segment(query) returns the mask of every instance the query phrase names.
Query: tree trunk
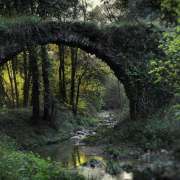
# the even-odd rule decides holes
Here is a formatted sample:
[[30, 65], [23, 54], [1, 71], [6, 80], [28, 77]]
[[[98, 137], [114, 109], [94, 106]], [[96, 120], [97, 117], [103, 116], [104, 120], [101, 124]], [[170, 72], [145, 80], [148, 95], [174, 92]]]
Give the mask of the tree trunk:
[[64, 103], [65, 102], [67, 101], [66, 90], [66, 84], [65, 69], [65, 50], [64, 45], [60, 45], [60, 44], [58, 45], [59, 51], [60, 64], [59, 67], [59, 90], [60, 96]]
[[75, 97], [74, 99], [75, 93], [75, 78], [76, 74], [77, 58], [77, 48], [71, 48], [71, 84], [70, 99], [70, 105], [72, 105], [72, 109], [74, 109], [75, 103]]
[[80, 88], [82, 77], [80, 77], [78, 81], [77, 88], [76, 101], [75, 102], [72, 110], [73, 110], [74, 115], [77, 115], [78, 108], [79, 100], [80, 92]]
[[12, 101], [10, 97], [9, 96], [8, 92], [6, 91], [5, 87], [4, 83], [5, 85], [5, 82], [2, 76], [0, 76], [0, 85], [1, 93], [0, 93], [2, 97], [3, 101], [2, 102], [4, 101], [4, 104], [9, 106], [9, 105], [13, 104], [10, 102]]
[[40, 96], [39, 87], [39, 72], [37, 60], [37, 56], [36, 49], [35, 47], [31, 47], [30, 49], [29, 47], [29, 54], [30, 68], [32, 75], [32, 104], [33, 108], [32, 117], [32, 122], [35, 124], [37, 124], [39, 120], [40, 116], [40, 105], [39, 94]]
[[13, 109], [15, 107], [15, 103], [14, 100], [15, 102], [14, 89], [13, 80], [11, 72], [8, 61], [6, 64], [6, 66], [7, 70], [10, 83], [11, 88], [9, 89], [11, 89], [11, 93], [12, 103], [11, 102]]
[[15, 57], [12, 61], [12, 69], [13, 79], [14, 85], [15, 95], [16, 99], [15, 97], [16, 107], [19, 107], [19, 93], [18, 88], [16, 75], [17, 67], [17, 57]]
[[72, 110], [75, 116], [77, 114], [79, 101], [80, 93], [80, 88], [82, 80], [86, 73], [86, 69], [84, 69], [84, 71], [78, 79], [77, 86], [76, 101], [75, 99], [74, 106], [73, 105]]
[[167, 92], [165, 88], [163, 88], [159, 85], [155, 84], [152, 79], [153, 78], [148, 75], [148, 70], [146, 70], [146, 63], [142, 70], [147, 72], [147, 74], [142, 75], [141, 73], [140, 75], [129, 73], [129, 68], [127, 63], [122, 64], [120, 65], [114, 64], [110, 64], [110, 66], [114, 72], [116, 76], [124, 86], [126, 94], [129, 100], [130, 118], [132, 120], [137, 120], [146, 119], [146, 118], [165, 106], [169, 103], [173, 96], [171, 93]]
[[118, 94], [119, 102], [119, 106], [122, 110], [123, 105], [122, 107], [122, 102], [121, 95], [122, 97], [121, 93], [122, 95], [121, 88], [121, 83], [118, 79], [117, 82], [118, 86], [117, 84], [118, 88]]
[[129, 98], [130, 116], [131, 119], [133, 120], [137, 120], [144, 119], [156, 112], [165, 105], [168, 104], [168, 103], [172, 97], [172, 95], [166, 92], [164, 91], [166, 90], [159, 88], [161, 87], [155, 87], [155, 85], [150, 83], [147, 82], [149, 81], [141, 82], [137, 82], [134, 80], [135, 81], [130, 84], [124, 84], [128, 98]]
[[50, 123], [51, 119], [51, 112], [52, 102], [51, 95], [50, 82], [49, 78], [50, 74], [50, 63], [48, 58], [48, 54], [47, 51], [46, 46], [42, 46], [41, 49], [42, 66], [43, 83], [44, 85], [44, 111], [43, 118], [45, 121], [49, 121]]
[[85, 23], [87, 20], [87, 11], [88, 5], [87, 0], [83, 0], [81, 1], [82, 7], [83, 17]]
[[28, 65], [28, 60], [26, 52], [24, 50], [23, 57], [23, 62], [24, 62], [23, 66], [24, 74], [24, 78], [23, 93], [23, 106], [26, 107], [28, 106], [29, 98], [29, 92], [30, 84], [31, 76]]
[[10, 105], [11, 103], [11, 98], [10, 98], [8, 93], [5, 88], [5, 81], [2, 75], [2, 69], [4, 68], [0, 67], [0, 101], [1, 99], [0, 104], [2, 105], [6, 104], [4, 105]]
[[0, 71], [0, 106], [3, 106], [5, 102], [5, 91], [3, 81], [2, 73], [1, 72], [1, 68]]

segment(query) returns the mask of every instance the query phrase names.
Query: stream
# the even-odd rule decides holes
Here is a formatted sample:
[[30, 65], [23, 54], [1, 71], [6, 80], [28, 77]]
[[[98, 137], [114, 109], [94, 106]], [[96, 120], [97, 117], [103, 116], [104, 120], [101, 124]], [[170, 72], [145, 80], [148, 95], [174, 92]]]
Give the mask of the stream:
[[[58, 144], [43, 146], [33, 151], [45, 158], [49, 157], [53, 160], [61, 163], [63, 167], [70, 169], [75, 169], [81, 174], [85, 176], [87, 180], [144, 180], [158, 180], [158, 178], [153, 177], [155, 176], [148, 175], [148, 179], [146, 176], [139, 179], [135, 175], [131, 170], [127, 172], [123, 169], [120, 174], [112, 175], [106, 172], [106, 165], [108, 160], [106, 156], [104, 155], [103, 150], [103, 146], [89, 146], [83, 143], [82, 144], [82, 140], [88, 136], [96, 133], [96, 129], [82, 129], [78, 131], [68, 140]], [[103, 121], [96, 127], [102, 126], [113, 127], [117, 123], [113, 117], [113, 113], [108, 111], [100, 112], [99, 116]], [[145, 156], [146, 160], [145, 163], [140, 162], [140, 169], [145, 169], [145, 167], [149, 168], [149, 166], [153, 168], [153, 164], [148, 163], [150, 157], [148, 156], [148, 152], [141, 157], [144, 158]], [[126, 163], [127, 159], [119, 161], [121, 164]], [[165, 164], [172, 163], [168, 158]], [[139, 164], [139, 161], [135, 160], [135, 164]], [[161, 154], [165, 154], [169, 153], [165, 151]]]

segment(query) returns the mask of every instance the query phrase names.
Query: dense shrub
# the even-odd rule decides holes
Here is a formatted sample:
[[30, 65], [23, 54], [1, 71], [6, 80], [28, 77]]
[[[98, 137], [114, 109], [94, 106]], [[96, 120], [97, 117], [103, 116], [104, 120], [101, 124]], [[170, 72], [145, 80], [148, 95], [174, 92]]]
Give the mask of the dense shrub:
[[63, 169], [62, 169], [60, 165], [50, 160], [41, 159], [38, 155], [34, 155], [33, 153], [27, 153], [15, 150], [16, 149], [15, 145], [11, 147], [7, 144], [1, 142], [0, 147], [0, 179], [3, 180], [83, 180], [84, 178], [76, 173], [72, 173]]
[[136, 121], [134, 122], [130, 121], [122, 122], [118, 125], [117, 130], [115, 133], [109, 136], [109, 140], [113, 142], [128, 142], [126, 143], [132, 142], [132, 143], [145, 149], [153, 149], [166, 148], [170, 148], [174, 145], [175, 145], [178, 140], [180, 137], [180, 108], [179, 103], [175, 105], [166, 107], [167, 108], [162, 109], [159, 112], [148, 119], [143, 121]]

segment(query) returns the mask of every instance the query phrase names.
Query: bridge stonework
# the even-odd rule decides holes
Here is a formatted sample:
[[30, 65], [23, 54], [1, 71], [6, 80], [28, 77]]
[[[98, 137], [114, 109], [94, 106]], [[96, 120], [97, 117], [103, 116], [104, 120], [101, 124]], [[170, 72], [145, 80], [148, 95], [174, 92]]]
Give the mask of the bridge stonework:
[[95, 55], [106, 63], [114, 72], [117, 77], [123, 84], [130, 102], [130, 114], [132, 120], [142, 119], [160, 108], [170, 100], [171, 94], [164, 91], [161, 87], [154, 85], [148, 72], [148, 66], [149, 60], [152, 55], [160, 56], [162, 54], [158, 47], [159, 41], [157, 33], [154, 33], [153, 28], [147, 27], [143, 25], [128, 25], [120, 26], [110, 25], [102, 27], [99, 27], [93, 24], [76, 22], [72, 23], [46, 22], [40, 22], [38, 23], [32, 23], [24, 25], [23, 24], [15, 25], [9, 28], [0, 28], [0, 65], [4, 64], [14, 56], [31, 46], [42, 45], [52, 43], [58, 44], [61, 43], [73, 47], [77, 47], [87, 52]]

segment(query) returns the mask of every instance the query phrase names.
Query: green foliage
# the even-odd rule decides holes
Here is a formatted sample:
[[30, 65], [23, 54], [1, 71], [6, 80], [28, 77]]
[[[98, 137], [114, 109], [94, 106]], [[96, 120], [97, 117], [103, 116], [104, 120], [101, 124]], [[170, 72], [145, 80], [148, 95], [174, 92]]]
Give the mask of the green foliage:
[[112, 156], [110, 157], [116, 160], [117, 160], [123, 155], [128, 155], [129, 151], [129, 149], [125, 148], [121, 147], [123, 148], [117, 148], [119, 147], [115, 148], [117, 147], [108, 146], [105, 150], [105, 152], [106, 152], [108, 156]]
[[36, 24], [36, 23], [40, 22], [41, 18], [37, 16], [19, 16], [12, 18], [13, 17], [9, 18], [5, 17], [1, 16], [3, 17], [0, 16], [0, 29], [3, 29], [12, 28], [13, 26], [24, 25]]
[[109, 160], [107, 163], [106, 171], [110, 174], [112, 175], [116, 175], [122, 173], [123, 171], [122, 167], [121, 166], [119, 161]]
[[113, 160], [112, 159], [107, 162], [106, 172], [107, 172], [112, 175], [116, 175], [120, 174], [125, 171], [128, 172], [132, 172], [132, 165], [129, 163], [124, 163], [119, 161]]
[[18, 149], [18, 145], [17, 142], [8, 136], [3, 134], [1, 134], [0, 137], [0, 149], [13, 150], [17, 150]]
[[[56, 115], [55, 120], [56, 125], [58, 130], [55, 130], [45, 125], [42, 125], [42, 129], [37, 126], [31, 126], [30, 121], [31, 114], [30, 110], [26, 109], [11, 110], [3, 109], [0, 110], [0, 132], [3, 134], [2, 139], [0, 135], [0, 145], [4, 145], [4, 142], [8, 142], [5, 144], [11, 147], [15, 145], [22, 146], [26, 148], [31, 148], [52, 143], [61, 141], [66, 140], [71, 137], [71, 133], [77, 129], [81, 128], [90, 127], [95, 127], [98, 122], [100, 120], [94, 117], [82, 114], [79, 114], [75, 117], [69, 109], [61, 104], [61, 109], [59, 108]], [[9, 136], [4, 136], [4, 134], [8, 135]]]
[[[129, 101], [126, 94], [124, 87], [116, 77], [112, 74], [111, 74], [107, 76], [104, 86], [105, 86], [105, 90], [103, 103], [104, 101], [103, 108], [106, 109], [117, 109], [117, 112], [115, 113], [114, 114], [119, 117], [116, 118], [123, 120], [122, 119], [128, 114], [129, 102]], [[126, 110], [127, 108], [127, 112]]]
[[26, 153], [18, 151], [13, 148], [6, 147], [6, 144], [3, 145], [3, 147], [1, 143], [0, 148], [0, 179], [13, 180], [81, 180], [85, 179], [83, 177], [78, 175], [79, 174], [69, 172], [62, 169], [59, 164], [52, 162], [49, 160], [42, 159], [37, 155], [32, 154], [34, 153]]
[[11, 17], [17, 15], [25, 15], [23, 14], [29, 15], [33, 15], [35, 14], [39, 16], [45, 17], [49, 16], [59, 17], [64, 15], [64, 14], [69, 17], [73, 16], [72, 15], [72, 8], [77, 6], [78, 4], [78, 0], [72, 0], [68, 1], [60, 0], [57, 1], [53, 0], [48, 0], [44, 1], [38, 0], [20, 0], [18, 1], [14, 0], [8, 1], [10, 0], [1, 0], [0, 3], [0, 15], [8, 16]]
[[[30, 179], [38, 180], [45, 179], [49, 179], [57, 175], [55, 170], [55, 175], [54, 173], [54, 169], [44, 160], [42, 160], [36, 157], [32, 154], [22, 154], [18, 152], [13, 152], [9, 154], [5, 154], [2, 159], [1, 157], [0, 170], [1, 178], [5, 178], [9, 180], [12, 179], [14, 180], [19, 179], [25, 179], [23, 178]], [[49, 173], [51, 172], [52, 174]]]
[[180, 122], [180, 104], [176, 104], [178, 105], [174, 105], [172, 108], [172, 111], [174, 115], [174, 118], [178, 121]]
[[[3, 132], [8, 134], [12, 137], [16, 139], [16, 141], [8, 136], [3, 134], [0, 137], [0, 179], [13, 180], [25, 180], [23, 179], [32, 180], [83, 180], [84, 178], [76, 173], [71, 172], [66, 170], [63, 170], [59, 164], [55, 163], [48, 159], [48, 160], [41, 159], [38, 155], [34, 155], [33, 153], [27, 153], [18, 151], [19, 145], [18, 147], [17, 142], [24, 145], [36, 145], [46, 143], [49, 139], [53, 139], [59, 137], [64, 138], [65, 136], [61, 130], [63, 129], [65, 133], [69, 136], [71, 131], [75, 128], [82, 126], [91, 125], [93, 124], [90, 118], [86, 118], [82, 120], [80, 116], [75, 119], [72, 114], [68, 110], [63, 116], [63, 125], [61, 123], [62, 129], [59, 129], [59, 132], [54, 132], [50, 129], [44, 126], [42, 131], [32, 127], [28, 123], [29, 111], [25, 110], [14, 110], [8, 111], [10, 110], [3, 109], [1, 112], [1, 119], [0, 121], [1, 127], [3, 123]], [[93, 120], [95, 124], [96, 120]]]
[[104, 16], [110, 21], [120, 22], [121, 21], [129, 15], [131, 15], [131, 20], [135, 20], [137, 18], [142, 21], [142, 19], [149, 22], [152, 22], [152, 20], [157, 20], [154, 22], [161, 20], [162, 20], [171, 24], [176, 23], [178, 18], [180, 14], [180, 1], [178, 0], [143, 0], [145, 1], [135, 0], [131, 2], [127, 0], [116, 0], [111, 2], [107, 0], [102, 0], [103, 4], [104, 12]]
[[[153, 149], [153, 150], [165, 148], [171, 148], [176, 145], [176, 143], [180, 137], [180, 123], [179, 121], [180, 117], [180, 113], [179, 115], [180, 109], [179, 104], [171, 106], [169, 106], [160, 110], [159, 113], [155, 114], [150, 117], [145, 121], [140, 121], [132, 122], [126, 121], [118, 123], [120, 124], [116, 127], [116, 131], [109, 131], [109, 132], [106, 136], [106, 142], [109, 142], [117, 144], [118, 142], [130, 143], [134, 144], [144, 149]], [[117, 152], [114, 153], [118, 153], [118, 150]]]
[[[55, 139], [52, 137], [57, 135], [53, 129], [50, 129], [46, 126], [45, 126], [41, 129], [37, 128], [39, 127], [31, 126], [30, 122], [31, 112], [29, 109], [16, 109], [14, 110], [4, 109], [0, 111], [0, 132], [9, 136], [16, 140], [16, 143], [21, 146], [26, 147], [30, 147], [45, 144], [49, 141], [49, 137], [51, 137], [51, 140]], [[37, 136], [37, 131], [40, 134], [38, 135]]]
[[[74, 98], [77, 102], [77, 91], [79, 81], [80, 83], [80, 88], [78, 102], [78, 110], [80, 113], [93, 114], [100, 110], [102, 106], [104, 99], [103, 101], [103, 96], [105, 89], [104, 83], [105, 77], [109, 75], [110, 71], [110, 70], [105, 64], [95, 57], [90, 55], [79, 49], [78, 48], [77, 58], [75, 78], [75, 87]], [[72, 70], [71, 63], [71, 50], [68, 46], [65, 49], [65, 70], [66, 90], [66, 94], [69, 95], [71, 92], [71, 74]], [[51, 83], [54, 88], [53, 91], [55, 91], [57, 97], [58, 95], [59, 97], [59, 89], [56, 88], [59, 87], [59, 78], [58, 74], [59, 66], [57, 59], [53, 58], [52, 65], [52, 74]], [[56, 55], [58, 49], [57, 46], [51, 45], [49, 46], [50, 50], [54, 51], [53, 54]], [[67, 103], [71, 102], [70, 101], [70, 97], [68, 96], [67, 97]], [[88, 26], [87, 29], [89, 30]], [[81, 83], [80, 81], [81, 78]]]
[[163, 13], [165, 19], [171, 22], [176, 22], [176, 24], [180, 15], [180, 1], [178, 0], [162, 0], [160, 1], [161, 3], [161, 9]]
[[85, 127], [92, 127], [96, 126], [99, 120], [100, 119], [94, 118], [96, 117], [92, 117], [88, 116], [90, 117], [86, 116], [77, 116], [76, 119], [78, 125]]
[[173, 92], [177, 93], [180, 89], [179, 90], [180, 84], [180, 75], [179, 77], [180, 71], [180, 29], [178, 25], [176, 28], [174, 28], [172, 32], [166, 32], [163, 34], [163, 38], [161, 42], [160, 48], [165, 52], [165, 58], [161, 59], [156, 59], [151, 61], [150, 64], [150, 70], [149, 75], [150, 73], [153, 77], [155, 85], [156, 84], [162, 85], [163, 87], [172, 92]]

